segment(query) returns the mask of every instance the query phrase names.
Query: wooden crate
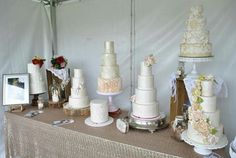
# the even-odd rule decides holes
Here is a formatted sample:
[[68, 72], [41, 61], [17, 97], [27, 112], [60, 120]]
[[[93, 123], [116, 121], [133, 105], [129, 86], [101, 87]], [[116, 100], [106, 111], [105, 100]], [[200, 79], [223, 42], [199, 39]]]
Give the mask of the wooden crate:
[[183, 113], [182, 114], [183, 104], [185, 103], [189, 100], [188, 97], [186, 89], [184, 83], [183, 78], [184, 80], [184, 77], [180, 77], [176, 79], [176, 100], [175, 97], [171, 97], [170, 102], [170, 121], [172, 121], [176, 119], [174, 118], [178, 115], [182, 115]]

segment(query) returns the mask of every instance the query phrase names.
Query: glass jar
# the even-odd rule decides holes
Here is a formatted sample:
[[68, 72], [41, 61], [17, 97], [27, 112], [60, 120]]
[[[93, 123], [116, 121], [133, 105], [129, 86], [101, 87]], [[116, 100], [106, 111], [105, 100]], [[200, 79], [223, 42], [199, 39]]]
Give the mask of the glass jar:
[[49, 88], [52, 100], [52, 102], [59, 102], [60, 98], [60, 89], [61, 89], [59, 84], [57, 83], [56, 82], [53, 78], [53, 83], [51, 84]]

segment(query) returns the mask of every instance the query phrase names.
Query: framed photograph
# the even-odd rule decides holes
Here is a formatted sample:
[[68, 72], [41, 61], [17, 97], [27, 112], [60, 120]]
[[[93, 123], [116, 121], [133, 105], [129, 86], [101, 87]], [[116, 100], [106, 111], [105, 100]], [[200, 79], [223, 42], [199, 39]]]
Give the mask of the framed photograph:
[[3, 105], [16, 105], [29, 104], [29, 75], [28, 73], [25, 73], [21, 74], [3, 74], [3, 95]]

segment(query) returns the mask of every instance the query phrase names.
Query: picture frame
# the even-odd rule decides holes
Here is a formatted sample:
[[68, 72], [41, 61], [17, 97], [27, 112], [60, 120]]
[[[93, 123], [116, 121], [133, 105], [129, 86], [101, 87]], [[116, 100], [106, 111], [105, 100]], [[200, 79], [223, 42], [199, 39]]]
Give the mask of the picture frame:
[[3, 81], [2, 79], [3, 87], [2, 85], [3, 89], [2, 93], [3, 95], [3, 104], [4, 106], [11, 105], [18, 105], [29, 104], [29, 74], [27, 73], [19, 73], [15, 74], [3, 74]]

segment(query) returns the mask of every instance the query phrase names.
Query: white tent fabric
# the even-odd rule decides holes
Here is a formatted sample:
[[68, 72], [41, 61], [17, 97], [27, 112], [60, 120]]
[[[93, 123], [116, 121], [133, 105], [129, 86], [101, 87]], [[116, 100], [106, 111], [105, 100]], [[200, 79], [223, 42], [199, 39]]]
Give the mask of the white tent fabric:
[[[190, 6], [199, 3], [203, 4], [205, 10], [204, 14], [207, 19], [207, 27], [210, 32], [210, 39], [213, 44], [213, 52], [215, 56], [212, 62], [199, 64], [198, 69], [200, 73], [211, 73], [224, 79], [228, 86], [229, 90], [229, 98], [218, 98], [218, 107], [221, 111], [221, 120], [224, 125], [226, 134], [231, 141], [236, 134], [236, 127], [234, 123], [234, 114], [236, 110], [234, 93], [236, 93], [236, 75], [233, 70], [236, 66], [236, 56], [233, 49], [236, 45], [236, 32], [235, 28], [236, 22], [236, 0], [210, 0], [206, 1], [200, 0], [180, 0], [176, 1], [170, 0], [135, 0], [135, 36], [135, 67], [136, 79], [139, 72], [139, 65], [145, 56], [151, 53], [155, 54], [158, 58], [157, 63], [152, 70], [155, 75], [158, 99], [160, 104], [160, 110], [168, 113], [170, 96], [169, 81], [171, 75], [177, 68], [179, 49], [179, 45], [185, 29], [185, 22], [188, 16]], [[68, 67], [72, 68], [82, 68], [84, 71], [88, 93], [91, 99], [101, 97], [103, 97], [96, 94], [97, 77], [100, 71], [99, 65], [101, 64], [103, 49], [103, 44], [105, 40], [115, 40], [115, 48], [122, 78], [124, 84], [123, 93], [115, 97], [114, 102], [122, 108], [129, 109], [131, 108], [129, 100], [130, 92], [130, 30], [131, 26], [130, 17], [131, 5], [130, 1], [124, 0], [83, 0], [57, 6], [57, 20], [58, 54], [64, 55], [69, 61]], [[48, 59], [51, 55], [49, 27], [44, 8], [38, 3], [27, 0], [16, 1], [14, 0], [1, 0], [0, 5], [0, 61], [2, 64], [1, 73], [26, 72], [26, 65], [34, 55], [44, 55]], [[0, 144], [1, 154], [3, 144]], [[0, 120], [4, 117], [1, 112]], [[187, 71], [188, 71], [190, 64], [187, 64]], [[0, 126], [3, 127], [2, 120]]]
[[[45, 9], [40, 3], [33, 2], [28, 0], [22, 0], [18, 1], [14, 0], [1, 0], [0, 3], [0, 61], [1, 65], [0, 70], [0, 77], [2, 74], [19, 73], [27, 73], [27, 63], [30, 63], [32, 58], [36, 55], [47, 58], [51, 57], [51, 46], [50, 31], [49, 22], [46, 14]], [[4, 153], [3, 122], [3, 108], [1, 105], [0, 110], [0, 157], [4, 157]], [[2, 102], [2, 85], [1, 85], [0, 92], [0, 99]], [[3, 78], [0, 78], [1, 83]]]

